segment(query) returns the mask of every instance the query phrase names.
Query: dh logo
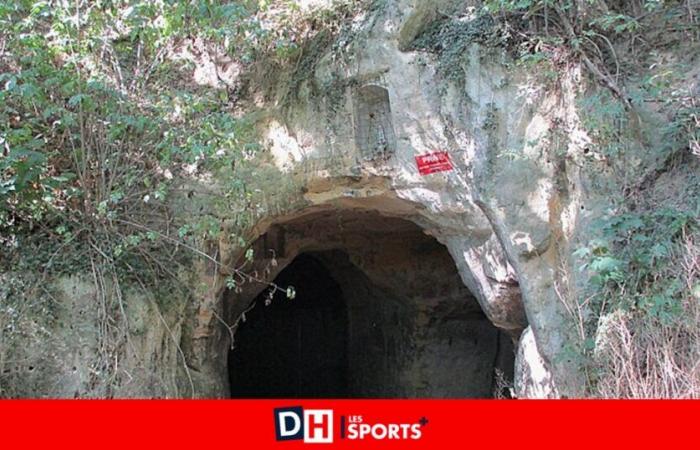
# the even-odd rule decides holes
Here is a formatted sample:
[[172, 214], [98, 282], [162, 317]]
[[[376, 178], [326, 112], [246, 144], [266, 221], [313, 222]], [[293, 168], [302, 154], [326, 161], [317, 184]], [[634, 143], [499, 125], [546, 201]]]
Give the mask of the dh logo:
[[305, 443], [333, 443], [333, 410], [314, 410], [310, 409], [304, 410], [301, 406], [295, 407], [278, 408], [274, 409], [275, 427], [276, 438], [278, 441], [297, 440], [303, 439]]

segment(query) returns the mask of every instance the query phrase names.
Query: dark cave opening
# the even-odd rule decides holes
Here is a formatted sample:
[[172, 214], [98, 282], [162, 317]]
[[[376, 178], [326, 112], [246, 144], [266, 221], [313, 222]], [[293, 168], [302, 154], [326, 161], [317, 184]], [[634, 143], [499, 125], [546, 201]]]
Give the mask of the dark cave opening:
[[262, 293], [255, 301], [257, 306], [250, 311], [246, 321], [236, 334], [236, 350], [229, 352], [229, 367], [239, 368], [229, 372], [232, 398], [335, 398], [344, 397], [348, 395], [347, 365], [347, 316], [346, 307], [340, 287], [330, 275], [324, 265], [312, 256], [301, 255], [282, 271], [274, 282], [281, 286], [295, 286], [296, 292], [294, 299], [288, 299], [284, 293], [276, 292], [270, 304], [266, 307], [267, 292]]
[[[229, 293], [229, 304], [241, 311], [254, 304], [236, 331], [233, 350], [228, 352], [228, 368], [231, 396], [235, 398], [488, 398], [493, 396], [498, 373], [512, 380], [514, 355], [511, 338], [487, 319], [476, 299], [464, 284], [446, 247], [411, 222], [361, 210], [350, 210], [305, 216], [272, 228], [258, 240], [256, 252], [274, 254], [279, 264], [268, 276], [280, 287], [294, 286], [297, 297], [288, 300], [284, 292], [277, 292], [267, 307], [268, 287], [251, 285], [240, 294]], [[262, 258], [257, 268], [264, 271], [271, 261]]]

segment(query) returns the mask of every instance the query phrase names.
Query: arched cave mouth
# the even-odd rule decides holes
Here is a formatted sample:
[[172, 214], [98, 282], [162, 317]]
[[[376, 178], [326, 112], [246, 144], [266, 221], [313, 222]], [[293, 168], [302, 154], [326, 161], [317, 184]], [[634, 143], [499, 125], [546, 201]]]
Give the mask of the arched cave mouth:
[[464, 285], [446, 248], [411, 221], [383, 216], [373, 211], [351, 209], [321, 212], [302, 216], [273, 226], [256, 243], [256, 254], [269, 255], [269, 260], [256, 259], [257, 266], [249, 269], [266, 272], [281, 287], [293, 286], [297, 296], [289, 300], [283, 292], [276, 292], [271, 300], [265, 286], [249, 286], [237, 293], [229, 293], [227, 300], [234, 312], [254, 305], [237, 329], [233, 348], [228, 355], [228, 373], [232, 398], [488, 398], [494, 395], [497, 371], [512, 379], [514, 355], [510, 338], [486, 318], [473, 295]]
[[[301, 254], [276, 278], [275, 283], [284, 286], [299, 286], [298, 294], [291, 300], [283, 292], [276, 292], [270, 305], [251, 310], [245, 323], [237, 333], [236, 340], [237, 348], [230, 352], [229, 367], [240, 369], [230, 371], [231, 393], [233, 397], [308, 398], [348, 396], [348, 313], [342, 290], [319, 259], [311, 254]], [[264, 293], [255, 301], [264, 306], [268, 294]]]

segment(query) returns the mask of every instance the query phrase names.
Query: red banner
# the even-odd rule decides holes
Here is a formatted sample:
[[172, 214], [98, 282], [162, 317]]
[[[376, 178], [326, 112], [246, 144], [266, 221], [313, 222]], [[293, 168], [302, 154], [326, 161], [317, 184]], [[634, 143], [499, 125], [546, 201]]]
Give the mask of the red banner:
[[434, 173], [453, 170], [453, 166], [448, 153], [444, 151], [440, 151], [422, 155], [415, 156], [417, 166], [420, 174], [423, 175], [433, 174]]
[[700, 413], [700, 402], [684, 401], [460, 401], [447, 400], [411, 401], [298, 400], [245, 401], [0, 401], [0, 427], [3, 448], [133, 449], [138, 448], [162, 449], [191, 448], [211, 449], [312, 448], [320, 449], [336, 447], [409, 449], [420, 448], [432, 449], [509, 448], [533, 447], [539, 450], [567, 448], [571, 446], [595, 448], [671, 448], [676, 445], [690, 448], [696, 446], [695, 425]]

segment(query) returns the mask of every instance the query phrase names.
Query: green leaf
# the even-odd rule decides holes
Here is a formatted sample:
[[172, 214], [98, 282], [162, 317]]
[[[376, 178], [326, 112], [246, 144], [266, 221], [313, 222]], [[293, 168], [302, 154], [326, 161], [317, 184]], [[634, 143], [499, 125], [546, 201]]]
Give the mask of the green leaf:
[[85, 94], [76, 94], [71, 97], [68, 101], [68, 105], [72, 107], [75, 107], [86, 102], [89, 98], [89, 96]]
[[661, 243], [657, 243], [652, 247], [651, 252], [654, 257], [664, 257], [668, 255], [669, 254], [669, 250], [668, 249], [665, 245]]
[[184, 239], [190, 232], [191, 231], [191, 227], [188, 225], [182, 225], [178, 230], [178, 235], [180, 239]]
[[601, 257], [595, 258], [591, 265], [591, 269], [597, 272], [602, 273], [607, 273], [618, 270], [622, 265], [621, 261], [615, 258], [607, 256], [603, 256]]

